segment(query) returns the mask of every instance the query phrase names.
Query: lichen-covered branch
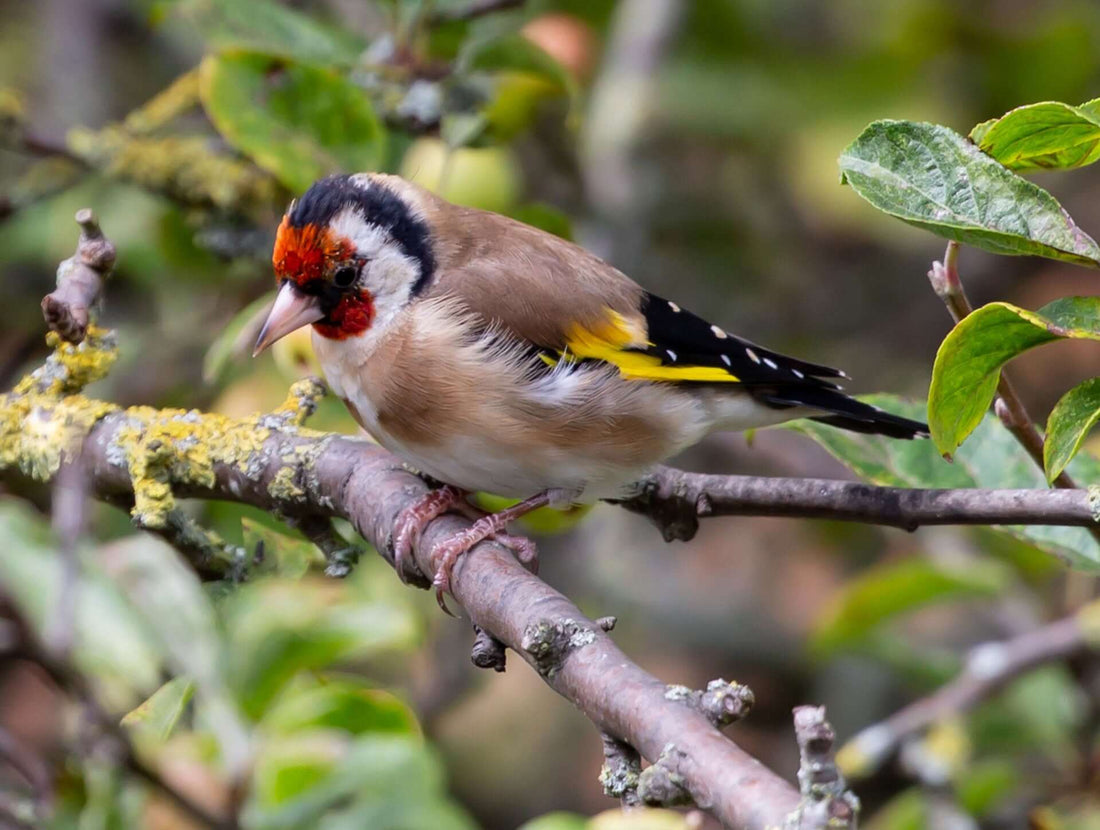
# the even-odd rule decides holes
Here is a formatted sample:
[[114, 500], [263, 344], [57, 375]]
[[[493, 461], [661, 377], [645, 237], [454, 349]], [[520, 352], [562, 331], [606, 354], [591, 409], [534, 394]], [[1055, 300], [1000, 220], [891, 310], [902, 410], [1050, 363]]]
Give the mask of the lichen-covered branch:
[[[0, 397], [0, 468], [14, 467], [39, 480], [50, 480], [77, 441], [81, 443], [93, 493], [101, 499], [133, 499], [133, 516], [137, 525], [161, 530], [171, 521], [177, 497], [237, 500], [297, 519], [320, 516], [346, 518], [389, 559], [389, 538], [398, 513], [428, 488], [383, 449], [364, 441], [315, 432], [298, 425], [298, 407], [313, 400], [297, 385], [287, 405], [275, 414], [237, 420], [193, 411], [114, 407], [73, 393], [58, 399], [61, 390], [72, 392], [75, 377], [93, 379], [93, 367], [111, 363], [90, 353], [111, 339], [94, 329], [79, 347], [60, 343], [48, 366], [23, 381], [14, 393]], [[462, 559], [455, 570], [454, 595], [477, 625], [526, 659], [554, 689], [573, 702], [602, 730], [636, 747], [644, 757], [663, 763], [696, 805], [708, 809], [730, 827], [761, 828], [779, 823], [799, 803], [795, 790], [724, 737], [706, 714], [690, 702], [668, 698], [665, 685], [633, 664], [614, 644], [600, 625], [587, 618], [566, 598], [526, 571], [505, 548], [486, 542]], [[416, 553], [417, 565], [427, 574], [437, 569], [430, 552], [438, 541], [469, 526], [467, 520], [449, 514], [430, 524]], [[227, 555], [198, 563], [205, 570], [232, 572], [234, 557]]]
[[861, 731], [841, 749], [844, 768], [853, 776], [865, 776], [874, 772], [907, 741], [932, 726], [964, 712], [993, 695], [1013, 680], [1042, 665], [1066, 659], [1087, 649], [1100, 650], [1100, 601], [1093, 601], [1072, 615], [1007, 641], [981, 644], [969, 653], [962, 671], [958, 676], [929, 696], [913, 702], [883, 721]]

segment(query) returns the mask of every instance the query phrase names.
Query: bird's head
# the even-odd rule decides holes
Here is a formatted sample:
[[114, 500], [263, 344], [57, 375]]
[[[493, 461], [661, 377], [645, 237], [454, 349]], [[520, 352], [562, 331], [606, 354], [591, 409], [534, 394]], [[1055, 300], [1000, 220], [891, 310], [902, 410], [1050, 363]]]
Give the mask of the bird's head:
[[397, 311], [429, 283], [435, 268], [428, 225], [419, 209], [416, 191], [402, 179], [374, 174], [331, 176], [315, 183], [305, 194], [291, 204], [278, 229], [272, 260], [279, 288], [277, 298], [258, 339], [254, 355], [301, 326], [312, 324], [320, 335], [335, 340], [358, 336]]

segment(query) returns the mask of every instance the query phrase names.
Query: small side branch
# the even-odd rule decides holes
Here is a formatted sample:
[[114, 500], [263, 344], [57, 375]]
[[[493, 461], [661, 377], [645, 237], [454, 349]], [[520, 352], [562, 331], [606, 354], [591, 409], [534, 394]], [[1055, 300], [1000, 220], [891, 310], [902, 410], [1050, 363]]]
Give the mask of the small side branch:
[[889, 718], [858, 733], [842, 750], [845, 768], [853, 775], [865, 776], [874, 772], [904, 743], [936, 724], [966, 711], [992, 696], [1015, 679], [1042, 665], [1066, 659], [1087, 649], [1100, 649], [1100, 600], [1084, 607], [1073, 615], [1007, 641], [986, 643], [973, 649], [967, 657], [963, 671], [953, 680], [940, 688], [934, 693], [903, 708]]
[[798, 779], [803, 800], [797, 811], [788, 817], [786, 827], [790, 830], [856, 830], [861, 802], [848, 788], [833, 756], [834, 730], [827, 720], [824, 707], [802, 706], [793, 710], [795, 730], [800, 752]]
[[[994, 409], [995, 413], [1041, 470], [1045, 468], [1043, 453], [1043, 439], [1014, 386], [1006, 370], [1001, 369]], [[934, 291], [944, 303], [956, 324], [974, 311], [962, 284], [957, 264], [961, 244], [953, 240], [947, 243], [943, 262], [934, 262], [928, 276]], [[1063, 489], [1078, 489], [1078, 484], [1064, 471], [1053, 483], [1055, 487]], [[1100, 528], [1092, 527], [1093, 536], [1100, 542]]]
[[42, 309], [48, 327], [68, 342], [75, 344], [83, 341], [90, 323], [91, 314], [98, 304], [104, 283], [111, 273], [116, 259], [115, 246], [104, 237], [94, 213], [88, 209], [81, 209], [75, 217], [82, 230], [75, 255], [59, 264], [57, 275], [57, 289], [42, 300]]
[[742, 515], [832, 519], [890, 526], [909, 530], [928, 525], [1060, 525], [1096, 528], [1100, 517], [1096, 498], [1086, 490], [1050, 490], [922, 489], [883, 487], [837, 480], [697, 474], [661, 467], [639, 484], [638, 494], [619, 503], [627, 509], [648, 516], [662, 531], [667, 541], [692, 539], [701, 517]]

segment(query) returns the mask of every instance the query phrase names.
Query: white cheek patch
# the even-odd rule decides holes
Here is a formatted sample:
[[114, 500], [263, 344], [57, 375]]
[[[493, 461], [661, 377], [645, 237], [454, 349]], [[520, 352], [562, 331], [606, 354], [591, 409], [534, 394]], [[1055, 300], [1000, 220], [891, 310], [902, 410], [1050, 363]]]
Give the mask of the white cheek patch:
[[384, 323], [407, 303], [411, 289], [420, 274], [420, 265], [416, 260], [404, 254], [399, 246], [385, 229], [365, 219], [360, 211], [352, 205], [340, 211], [328, 224], [332, 232], [349, 240], [359, 256], [366, 260], [361, 279], [362, 286], [371, 293], [376, 311], [376, 325]]

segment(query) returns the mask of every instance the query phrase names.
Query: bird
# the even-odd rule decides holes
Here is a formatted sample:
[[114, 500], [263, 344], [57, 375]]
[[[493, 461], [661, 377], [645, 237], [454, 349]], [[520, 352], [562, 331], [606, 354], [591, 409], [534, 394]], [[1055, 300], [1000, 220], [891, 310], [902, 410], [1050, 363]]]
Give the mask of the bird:
[[[363, 173], [324, 177], [291, 203], [277, 229], [272, 260], [279, 291], [257, 340], [254, 355], [295, 330], [311, 324], [313, 348], [330, 387], [369, 436], [438, 486], [399, 514], [391, 539], [395, 566], [403, 581], [412, 571], [411, 554], [428, 522], [448, 511], [464, 512], [475, 521], [467, 530], [442, 540], [432, 552], [437, 600], [443, 609], [458, 557], [486, 538], [505, 542], [529, 567], [537, 564], [532, 542], [506, 534], [508, 523], [532, 510], [622, 497], [652, 468], [716, 431], [743, 431], [806, 417], [847, 430], [904, 439], [928, 437], [928, 426], [848, 397], [836, 381], [848, 377], [837, 369], [784, 355], [740, 337], [647, 290], [596, 255], [567, 240], [499, 214], [457, 205], [395, 174]], [[485, 515], [467, 500], [478, 490], [519, 500], [513, 506]]]

